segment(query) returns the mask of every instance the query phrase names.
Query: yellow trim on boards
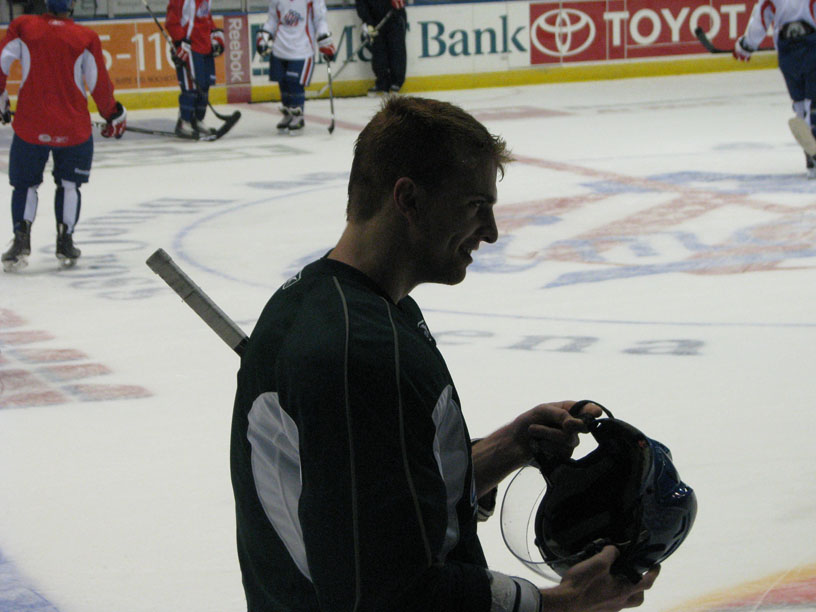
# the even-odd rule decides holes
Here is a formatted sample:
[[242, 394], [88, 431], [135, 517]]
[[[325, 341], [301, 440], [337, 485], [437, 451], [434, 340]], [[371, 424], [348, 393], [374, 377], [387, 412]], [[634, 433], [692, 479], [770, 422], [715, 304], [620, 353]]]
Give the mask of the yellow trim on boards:
[[[756, 53], [750, 62], [738, 62], [728, 54], [712, 56], [689, 57], [681, 59], [611, 62], [587, 65], [550, 65], [497, 72], [409, 77], [404, 85], [401, 93], [541, 84], [660, 76], [745, 70], [774, 69], [778, 67], [776, 53]], [[116, 97], [129, 109], [138, 109], [172, 107], [178, 105], [178, 89], [146, 91], [124, 91], [116, 93]], [[335, 97], [364, 96], [374, 79], [334, 82], [333, 89]], [[279, 88], [274, 84], [252, 86], [251, 97], [252, 102], [280, 101]], [[225, 104], [227, 99], [225, 86], [218, 86], [210, 89], [210, 103], [215, 104]], [[310, 92], [318, 92], [326, 83], [314, 83], [307, 89], [307, 101]], [[95, 107], [91, 99], [89, 107], [94, 111]], [[328, 98], [327, 91], [320, 98]]]

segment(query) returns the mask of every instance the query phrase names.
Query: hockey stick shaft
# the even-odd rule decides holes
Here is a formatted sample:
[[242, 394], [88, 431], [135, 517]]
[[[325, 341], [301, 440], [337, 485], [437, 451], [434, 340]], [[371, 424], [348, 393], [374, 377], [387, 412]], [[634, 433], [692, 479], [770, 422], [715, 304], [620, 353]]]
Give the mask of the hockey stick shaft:
[[334, 95], [333, 93], [332, 80], [331, 63], [330, 60], [327, 64], [327, 70], [329, 91], [330, 111], [331, 117], [331, 121], [328, 130], [330, 134], [333, 133], [335, 126]]
[[164, 250], [160, 248], [153, 253], [146, 261], [147, 265], [164, 280], [167, 285], [177, 293], [189, 307], [232, 349], [240, 356], [244, 353], [248, 338], [241, 328], [221, 310], [203, 290], [191, 280], [189, 276], [180, 268]]
[[[148, 12], [162, 35], [171, 47], [175, 46], [172, 39], [164, 28], [160, 23], [157, 17], [148, 4], [147, 0], [142, 0], [142, 2]], [[233, 116], [220, 114], [212, 105], [208, 97], [207, 104], [212, 112], [220, 121], [225, 121]], [[199, 94], [203, 93], [197, 81], [193, 77], [191, 80]]]
[[[700, 42], [710, 53], [717, 54], [731, 54], [734, 49], [723, 49], [715, 46], [708, 37], [702, 27], [697, 27], [694, 31], [695, 35]], [[772, 46], [768, 47], [760, 47], [755, 50], [755, 52], [760, 51], [771, 51], [776, 49]]]
[[[130, 132], [171, 137], [177, 137], [175, 132], [142, 128], [136, 126], [126, 125], [125, 130]], [[93, 121], [92, 124], [97, 127], [102, 128], [107, 125], [105, 122]]]

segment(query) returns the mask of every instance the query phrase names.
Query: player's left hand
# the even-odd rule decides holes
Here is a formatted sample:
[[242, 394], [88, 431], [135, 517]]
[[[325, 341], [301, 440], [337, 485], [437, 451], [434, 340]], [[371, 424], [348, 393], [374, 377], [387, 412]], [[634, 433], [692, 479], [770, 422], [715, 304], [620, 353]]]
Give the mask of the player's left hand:
[[10, 107], [10, 103], [8, 93], [5, 89], [0, 94], [0, 123], [5, 125], [11, 122], [12, 118]]
[[223, 30], [218, 28], [211, 31], [210, 36], [211, 41], [212, 53], [213, 57], [218, 57], [224, 52], [225, 48], [225, 36]]
[[317, 39], [318, 49], [325, 61], [330, 62], [335, 58], [336, 51], [331, 38], [331, 33], [321, 34]]
[[[513, 432], [513, 439], [521, 462], [529, 461], [536, 454], [540, 452], [557, 457], [569, 458], [578, 443], [578, 433], [588, 433], [586, 422], [570, 414], [569, 409], [577, 402], [569, 401], [548, 403], [540, 404], [516, 418], [511, 425]], [[580, 413], [595, 418], [602, 416], [603, 412], [597, 404], [587, 403]]]
[[738, 39], [733, 50], [732, 54], [735, 59], [746, 62], [750, 61], [751, 56], [754, 50], [748, 46], [745, 42], [745, 38], [744, 36]]
[[106, 138], [113, 136], [118, 139], [122, 137], [126, 129], [126, 119], [127, 115], [125, 107], [117, 100], [115, 112], [106, 119], [107, 123], [101, 130], [101, 135]]

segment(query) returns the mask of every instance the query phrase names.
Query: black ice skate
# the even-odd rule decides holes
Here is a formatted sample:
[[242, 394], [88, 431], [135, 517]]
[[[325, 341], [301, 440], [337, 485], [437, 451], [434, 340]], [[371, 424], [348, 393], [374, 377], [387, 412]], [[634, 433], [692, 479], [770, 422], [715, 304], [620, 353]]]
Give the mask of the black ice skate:
[[290, 124], [293, 120], [293, 116], [290, 108], [284, 106], [279, 107], [284, 117], [276, 124], [276, 129], [281, 132], [287, 132]]
[[808, 179], [816, 179], [816, 162], [813, 157], [805, 153], [806, 162], [807, 174]]
[[3, 267], [5, 272], [12, 272], [24, 268], [28, 263], [27, 259], [30, 254], [30, 235], [31, 223], [27, 221], [23, 221], [19, 230], [14, 231], [14, 238], [11, 246], [1, 257]]
[[56, 256], [63, 267], [71, 267], [75, 265], [76, 261], [81, 255], [81, 251], [73, 245], [72, 234], [67, 233], [67, 225], [58, 222], [57, 227]]
[[295, 107], [289, 109], [292, 116], [291, 121], [288, 126], [288, 133], [291, 135], [297, 135], [302, 133], [305, 123], [303, 115], [303, 109]]

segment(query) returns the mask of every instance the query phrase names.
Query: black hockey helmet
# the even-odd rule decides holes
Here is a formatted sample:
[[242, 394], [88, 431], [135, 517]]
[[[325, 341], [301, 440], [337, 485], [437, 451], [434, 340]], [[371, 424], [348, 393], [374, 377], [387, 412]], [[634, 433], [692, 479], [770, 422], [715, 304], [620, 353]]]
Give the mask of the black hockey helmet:
[[[611, 569], [637, 583], [646, 571], [672, 554], [688, 535], [696, 514], [697, 502], [693, 490], [681, 481], [672, 461], [671, 453], [666, 446], [647, 437], [636, 428], [616, 418], [601, 405], [608, 418], [585, 420], [598, 445], [592, 452], [577, 460], [537, 454], [534, 464], [547, 484], [531, 526], [535, 537], [534, 543], [545, 564], [561, 577], [573, 565], [599, 552], [604, 545], [614, 544], [622, 553]], [[527, 551], [518, 551], [519, 537], [514, 540], [505, 534], [505, 541], [517, 557], [541, 573]], [[502, 530], [506, 530], [504, 505], [508, 503], [512, 482], [505, 496], [502, 511]], [[571, 412], [577, 416], [588, 400], [573, 405]]]

